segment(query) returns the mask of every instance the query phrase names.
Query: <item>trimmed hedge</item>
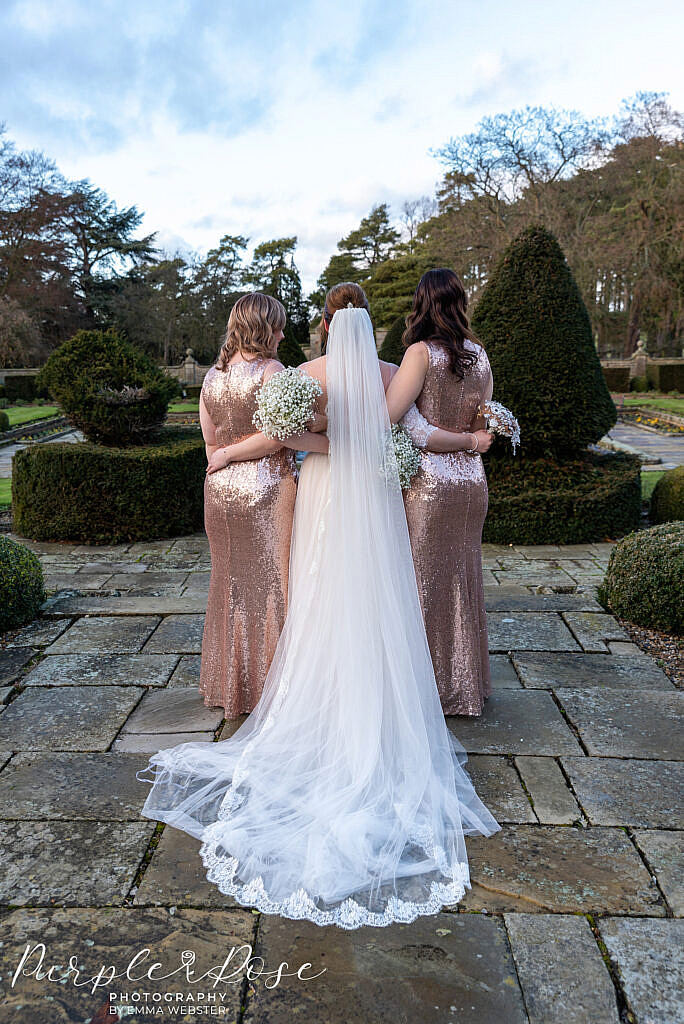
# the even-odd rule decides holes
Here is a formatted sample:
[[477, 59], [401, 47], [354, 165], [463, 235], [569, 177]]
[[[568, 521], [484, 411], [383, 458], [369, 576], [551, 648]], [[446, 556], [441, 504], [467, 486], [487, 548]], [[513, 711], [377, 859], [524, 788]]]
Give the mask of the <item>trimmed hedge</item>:
[[0, 432], [4, 432], [10, 429], [10, 420], [8, 414], [4, 411], [0, 409]]
[[665, 523], [684, 519], [684, 465], [667, 472], [656, 482], [651, 498], [649, 512], [650, 521], [654, 524]]
[[48, 397], [48, 392], [45, 386], [40, 386], [38, 379], [39, 375], [29, 374], [20, 374], [5, 377], [3, 396], [7, 398], [10, 404], [18, 399], [23, 401], [32, 402], [38, 397]]
[[660, 525], [630, 534], [619, 542], [612, 551], [605, 576], [598, 593], [599, 599], [607, 609], [635, 624], [660, 630], [677, 635], [684, 633], [684, 603], [681, 598], [684, 591], [684, 521], [679, 521]]
[[380, 359], [397, 365], [401, 364], [405, 351], [402, 341], [402, 336], [406, 326], [406, 317], [400, 316], [393, 322], [386, 335], [381, 346], [378, 354]]
[[4, 535], [0, 535], [0, 632], [21, 627], [38, 616], [40, 607], [46, 597], [42, 567], [36, 555], [23, 545], [17, 543]]
[[88, 442], [28, 446], [18, 451], [13, 459], [12, 496], [14, 528], [20, 535], [42, 541], [75, 541], [94, 544], [114, 543], [169, 537], [196, 532], [203, 527], [203, 503], [206, 457], [203, 438], [195, 428], [168, 427], [149, 445], [120, 448], [98, 446]]
[[521, 425], [521, 452], [531, 457], [571, 459], [602, 438], [615, 423], [618, 416], [606, 384], [594, 344], [589, 316], [570, 268], [555, 237], [542, 226], [532, 226], [515, 239], [504, 252], [485, 285], [471, 321], [474, 329], [485, 347], [493, 370], [494, 398], [513, 410]]
[[91, 442], [113, 446], [144, 443], [162, 427], [170, 399], [180, 393], [178, 382], [160, 369], [146, 354], [112, 330], [105, 332], [83, 330], [62, 344], [53, 352], [40, 372], [37, 386], [46, 387], [66, 416]]
[[562, 463], [549, 459], [531, 460], [520, 456], [515, 463], [507, 457], [485, 456], [489, 495], [489, 506], [483, 532], [484, 542], [499, 544], [560, 544], [599, 541], [621, 535], [635, 529], [640, 523], [641, 505], [640, 462], [637, 456], [625, 453], [587, 453], [584, 458]]
[[661, 391], [666, 392], [676, 391], [681, 394], [684, 393], [684, 363], [658, 364], [658, 369], [659, 387]]
[[602, 366], [602, 372], [608, 388], [610, 392], [618, 393], [623, 392], [629, 392], [630, 388], [630, 371], [629, 367], [610, 367]]

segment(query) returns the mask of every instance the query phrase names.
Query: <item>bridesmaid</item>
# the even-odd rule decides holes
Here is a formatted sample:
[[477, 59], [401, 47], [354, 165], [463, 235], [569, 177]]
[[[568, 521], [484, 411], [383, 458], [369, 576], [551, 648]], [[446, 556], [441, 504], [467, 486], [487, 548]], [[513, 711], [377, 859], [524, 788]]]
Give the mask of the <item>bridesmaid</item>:
[[204, 489], [205, 527], [211, 552], [211, 575], [203, 635], [199, 690], [206, 706], [222, 706], [228, 719], [250, 712], [259, 700], [286, 614], [289, 556], [297, 477], [293, 448], [327, 451], [327, 437], [308, 432], [287, 444], [264, 439], [260, 459], [251, 458], [248, 445], [238, 443], [254, 433], [252, 418], [256, 408], [256, 391], [283, 365], [275, 358], [286, 320], [283, 304], [271, 296], [255, 293], [240, 297], [230, 314], [225, 338], [217, 360], [204, 378], [200, 398], [200, 419], [208, 460]]
[[386, 393], [391, 420], [396, 423], [415, 401], [418, 410], [430, 424], [454, 432], [454, 450], [446, 454], [421, 453], [421, 466], [404, 498], [417, 578], [439, 693], [445, 714], [479, 716], [491, 689], [481, 558], [481, 536], [488, 505], [488, 488], [481, 454], [487, 451], [493, 440], [477, 410], [480, 403], [491, 398], [493, 383], [489, 359], [468, 325], [466, 293], [458, 276], [449, 269], [434, 269], [422, 275], [404, 335], [405, 356]]

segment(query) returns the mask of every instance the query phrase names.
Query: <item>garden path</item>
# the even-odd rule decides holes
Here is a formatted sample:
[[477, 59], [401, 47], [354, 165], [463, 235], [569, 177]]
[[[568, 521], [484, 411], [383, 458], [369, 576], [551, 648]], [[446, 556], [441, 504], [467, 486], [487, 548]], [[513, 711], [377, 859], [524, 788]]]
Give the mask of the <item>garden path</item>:
[[[468, 840], [473, 887], [460, 905], [407, 925], [347, 932], [260, 914], [232, 902], [204, 879], [196, 840], [139, 816], [148, 787], [134, 778], [152, 751], [191, 739], [220, 740], [237, 727], [217, 709], [205, 708], [197, 688], [210, 559], [205, 535], [105, 547], [25, 542], [40, 556], [50, 594], [37, 621], [4, 637], [0, 649], [1, 886], [0, 1021], [34, 1024], [90, 1019], [107, 1003], [109, 991], [128, 992], [132, 1023], [146, 1020], [132, 993], [203, 992], [228, 1009], [223, 1020], [269, 1024], [301, 1020], [483, 1024], [671, 1024], [682, 1019], [684, 930], [682, 693], [597, 602], [595, 594], [612, 546], [483, 547], [494, 692], [481, 719], [450, 718], [447, 722], [469, 751], [469, 769], [479, 792], [503, 826], [496, 837]], [[275, 987], [258, 978], [242, 984], [186, 985], [178, 975], [164, 981], [107, 984], [97, 992], [24, 976], [11, 988], [9, 982], [26, 942], [46, 941], [48, 963], [67, 964], [71, 954], [91, 973], [104, 962], [124, 971], [132, 952], [147, 946], [168, 972], [180, 966], [182, 950], [194, 949], [200, 973], [223, 961], [231, 947], [249, 942], [273, 972], [285, 960], [292, 972], [305, 962], [307, 982], [288, 976]]]

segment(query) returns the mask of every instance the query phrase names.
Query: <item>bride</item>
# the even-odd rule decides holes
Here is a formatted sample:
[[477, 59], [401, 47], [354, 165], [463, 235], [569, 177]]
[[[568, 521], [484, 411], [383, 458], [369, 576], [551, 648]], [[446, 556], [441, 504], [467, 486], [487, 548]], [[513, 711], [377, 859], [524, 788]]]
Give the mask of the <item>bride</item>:
[[258, 705], [231, 738], [217, 742], [187, 742], [152, 754], [149, 766], [151, 787], [141, 814], [180, 828], [201, 840], [200, 854], [209, 880], [237, 902], [264, 912], [348, 928], [408, 922], [459, 901], [470, 884], [464, 834], [492, 835], [500, 827], [478, 797], [463, 766], [466, 752], [447, 727], [441, 707], [422, 618], [394, 452], [388, 441], [390, 425], [370, 317], [365, 309], [346, 307], [333, 315], [321, 378], [328, 407], [329, 457], [308, 455], [303, 464], [295, 507], [287, 618]]

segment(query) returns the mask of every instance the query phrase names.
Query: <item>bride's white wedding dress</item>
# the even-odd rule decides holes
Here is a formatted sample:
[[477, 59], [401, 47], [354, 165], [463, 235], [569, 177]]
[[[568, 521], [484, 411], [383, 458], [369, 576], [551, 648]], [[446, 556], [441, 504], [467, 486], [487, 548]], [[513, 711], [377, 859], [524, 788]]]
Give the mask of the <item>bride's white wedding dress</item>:
[[201, 840], [200, 854], [209, 880], [239, 903], [281, 916], [350, 928], [410, 921], [459, 901], [470, 884], [464, 834], [492, 834], [500, 827], [477, 795], [463, 766], [466, 752], [445, 726], [421, 614], [403, 503], [392, 446], [387, 444], [390, 426], [370, 318], [365, 310], [350, 308], [336, 312], [331, 323], [326, 364], [330, 455], [308, 455], [302, 466], [294, 519], [287, 619], [258, 705], [231, 738], [217, 742], [189, 742], [157, 752], [150, 760], [153, 782], [141, 814], [184, 830]]

